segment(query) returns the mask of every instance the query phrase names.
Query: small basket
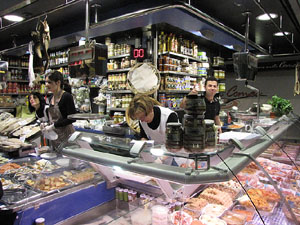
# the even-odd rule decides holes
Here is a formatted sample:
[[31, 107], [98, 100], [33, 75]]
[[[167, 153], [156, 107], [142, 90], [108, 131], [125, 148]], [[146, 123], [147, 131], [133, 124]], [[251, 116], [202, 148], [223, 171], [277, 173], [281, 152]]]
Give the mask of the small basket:
[[[154, 93], [158, 90], [160, 84], [161, 76], [160, 78], [160, 73], [158, 69], [150, 63], [139, 63], [132, 67], [128, 73], [127, 78], [127, 82], [130, 89], [134, 94], [143, 94], [150, 95]], [[151, 67], [152, 71], [152, 72], [158, 79], [157, 78], [157, 83], [155, 86], [148, 90], [144, 90], [142, 91], [137, 89], [132, 83], [133, 75], [134, 71], [144, 65], [145, 64], [146, 64]]]

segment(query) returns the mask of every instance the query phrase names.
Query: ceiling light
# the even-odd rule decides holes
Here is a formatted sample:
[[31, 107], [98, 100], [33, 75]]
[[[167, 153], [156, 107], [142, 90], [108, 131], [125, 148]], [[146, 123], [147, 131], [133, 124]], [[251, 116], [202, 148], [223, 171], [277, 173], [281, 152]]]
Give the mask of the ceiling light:
[[273, 19], [278, 17], [278, 15], [273, 13], [268, 13], [270, 14], [263, 14], [256, 17], [256, 19], [262, 21], [266, 21], [271, 20], [271, 17]]
[[234, 50], [234, 49], [233, 45], [225, 45], [223, 46], [229, 49]]
[[24, 17], [19, 16], [15, 15], [6, 15], [3, 17], [7, 20], [14, 22], [20, 22], [24, 20]]
[[290, 32], [285, 32], [287, 31], [283, 32], [277, 32], [272, 35], [276, 36], [280, 36], [279, 37], [286, 35], [290, 35]]

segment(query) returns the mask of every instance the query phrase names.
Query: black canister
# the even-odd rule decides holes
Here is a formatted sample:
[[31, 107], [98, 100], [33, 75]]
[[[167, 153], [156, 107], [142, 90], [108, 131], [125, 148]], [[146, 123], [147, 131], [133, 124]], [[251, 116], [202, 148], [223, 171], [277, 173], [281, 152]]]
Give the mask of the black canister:
[[203, 95], [190, 95], [186, 96], [186, 101], [185, 106], [184, 108], [186, 113], [192, 115], [202, 115], [205, 113], [206, 109], [205, 99]]
[[193, 115], [185, 114], [183, 120], [183, 126], [186, 127], [191, 127], [195, 128], [196, 127], [203, 126], [204, 119], [204, 115]]

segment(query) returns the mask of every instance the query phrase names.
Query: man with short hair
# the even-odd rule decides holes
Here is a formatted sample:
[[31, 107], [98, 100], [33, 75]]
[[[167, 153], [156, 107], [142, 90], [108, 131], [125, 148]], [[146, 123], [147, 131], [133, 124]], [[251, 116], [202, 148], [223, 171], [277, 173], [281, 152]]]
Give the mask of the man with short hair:
[[[205, 90], [206, 90], [204, 94], [205, 96], [206, 110], [205, 115], [205, 119], [209, 119], [214, 120], [215, 124], [219, 126], [221, 126], [221, 123], [219, 115], [220, 109], [220, 104], [218, 99], [216, 95], [218, 91], [218, 80], [214, 77], [208, 77], [205, 81]], [[194, 88], [189, 94], [190, 95], [197, 95], [198, 91]], [[186, 101], [186, 97], [184, 97], [184, 98], [180, 105], [181, 108], [184, 108]], [[221, 127], [219, 129], [219, 133], [223, 132], [222, 131]]]

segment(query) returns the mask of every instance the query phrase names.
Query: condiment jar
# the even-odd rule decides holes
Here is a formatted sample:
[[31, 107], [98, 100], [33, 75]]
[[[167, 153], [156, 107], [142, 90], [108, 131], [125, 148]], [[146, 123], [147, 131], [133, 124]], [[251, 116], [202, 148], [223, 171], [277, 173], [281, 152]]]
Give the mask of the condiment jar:
[[183, 142], [183, 138], [182, 136], [183, 132], [181, 123], [178, 123], [175, 122], [171, 123], [167, 123], [166, 132], [166, 148], [170, 151], [177, 151], [181, 149], [182, 147]]
[[38, 225], [45, 225], [45, 218], [44, 218], [40, 217], [42, 218], [38, 218], [35, 220], [35, 224]]

